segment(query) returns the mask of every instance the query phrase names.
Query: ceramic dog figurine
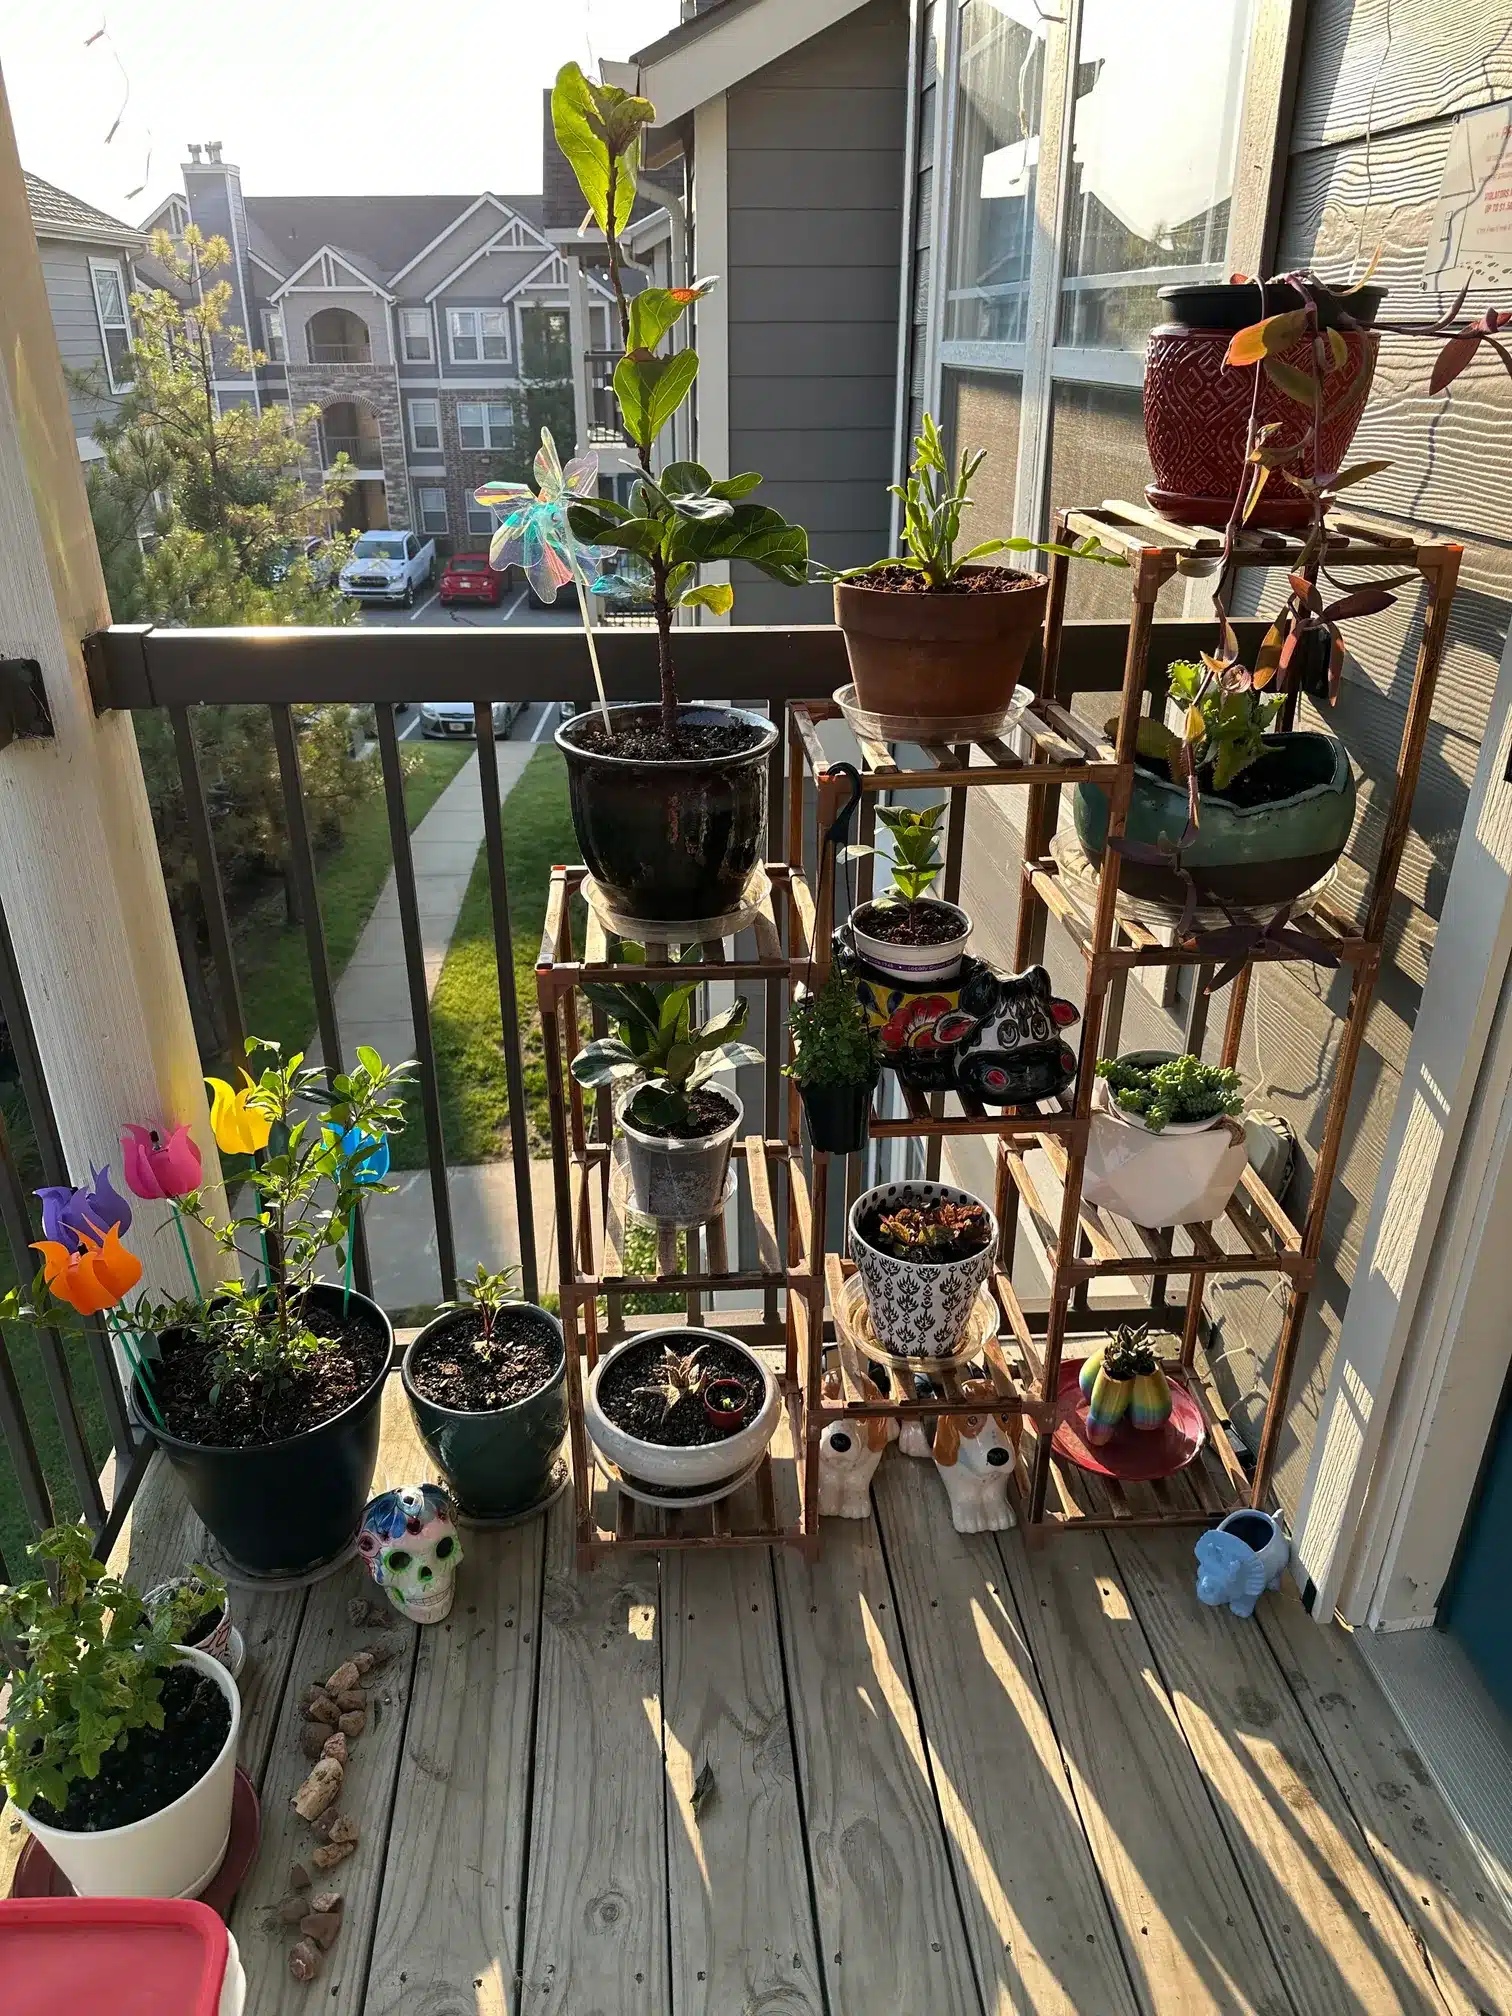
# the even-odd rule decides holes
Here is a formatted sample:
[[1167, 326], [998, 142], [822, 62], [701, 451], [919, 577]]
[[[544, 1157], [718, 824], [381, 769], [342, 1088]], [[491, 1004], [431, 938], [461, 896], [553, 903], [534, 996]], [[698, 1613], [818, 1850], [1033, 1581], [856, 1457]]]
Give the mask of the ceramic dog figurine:
[[978, 961], [963, 978], [959, 991], [957, 1022], [968, 1017], [970, 1025], [955, 1035], [955, 1082], [958, 1090], [989, 1105], [1017, 1107], [1060, 1094], [1073, 1081], [1078, 1066], [1075, 1053], [1059, 1033], [1080, 1020], [1076, 1007], [1052, 994], [1049, 972], [1039, 965], [1006, 978]]
[[[892, 1419], [859, 1416], [852, 1420], [827, 1423], [819, 1440], [819, 1508], [821, 1516], [860, 1519], [871, 1516], [870, 1484], [889, 1441], [898, 1435], [898, 1424]], [[824, 1398], [832, 1404], [842, 1399], [843, 1385], [839, 1372], [829, 1372], [823, 1382]], [[885, 1397], [869, 1378], [864, 1382], [879, 1401]]]
[[959, 1533], [1012, 1529], [1016, 1522], [1007, 1494], [1020, 1425], [1016, 1418], [985, 1410], [997, 1396], [991, 1381], [963, 1381], [962, 1397], [981, 1397], [985, 1411], [964, 1416], [942, 1415], [937, 1422], [932, 1454], [950, 1501], [952, 1523]]
[[1269, 1514], [1246, 1507], [1227, 1516], [1217, 1528], [1200, 1536], [1195, 1547], [1198, 1568], [1196, 1592], [1200, 1601], [1216, 1608], [1226, 1603], [1234, 1616], [1251, 1617], [1261, 1592], [1279, 1589], [1290, 1551], [1289, 1543], [1278, 1522]]

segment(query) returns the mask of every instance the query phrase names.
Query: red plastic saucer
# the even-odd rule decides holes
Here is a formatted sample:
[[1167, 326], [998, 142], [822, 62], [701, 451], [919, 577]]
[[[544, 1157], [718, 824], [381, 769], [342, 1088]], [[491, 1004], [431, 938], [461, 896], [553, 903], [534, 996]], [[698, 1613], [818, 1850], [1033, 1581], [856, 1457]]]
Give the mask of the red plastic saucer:
[[[199, 1900], [225, 1919], [240, 1885], [256, 1854], [260, 1838], [260, 1807], [255, 1787], [243, 1767], [236, 1767], [230, 1838], [221, 1866]], [[14, 1898], [71, 1897], [76, 1893], [43, 1846], [34, 1836], [23, 1850], [15, 1868], [10, 1894]]]
[[1060, 1368], [1056, 1423], [1052, 1444], [1054, 1451], [1092, 1474], [1125, 1482], [1151, 1482], [1173, 1475], [1191, 1463], [1207, 1438], [1200, 1406], [1177, 1375], [1169, 1375], [1173, 1406], [1170, 1419], [1160, 1431], [1137, 1430], [1125, 1420], [1108, 1443], [1094, 1447], [1085, 1437], [1087, 1402], [1079, 1387], [1080, 1361], [1065, 1361]]

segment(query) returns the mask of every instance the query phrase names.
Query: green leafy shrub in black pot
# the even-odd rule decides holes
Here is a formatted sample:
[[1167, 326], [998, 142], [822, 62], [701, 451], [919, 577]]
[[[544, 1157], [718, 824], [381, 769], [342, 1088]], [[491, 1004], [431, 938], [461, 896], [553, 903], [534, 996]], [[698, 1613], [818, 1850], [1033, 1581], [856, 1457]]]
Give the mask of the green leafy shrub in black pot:
[[857, 1152], [865, 1145], [870, 1107], [881, 1069], [881, 1045], [853, 986], [838, 966], [831, 966], [821, 986], [794, 999], [789, 1020], [795, 1054], [786, 1071], [797, 1083], [814, 1149], [824, 1152], [844, 1154]]
[[427, 1449], [443, 1471], [459, 1511], [472, 1519], [501, 1520], [525, 1515], [552, 1500], [565, 1477], [558, 1456], [567, 1426], [564, 1337], [559, 1320], [545, 1309], [513, 1298], [514, 1268], [490, 1274], [480, 1262], [473, 1279], [462, 1284], [464, 1302], [446, 1305], [409, 1345], [401, 1363], [401, 1376], [417, 1428]]

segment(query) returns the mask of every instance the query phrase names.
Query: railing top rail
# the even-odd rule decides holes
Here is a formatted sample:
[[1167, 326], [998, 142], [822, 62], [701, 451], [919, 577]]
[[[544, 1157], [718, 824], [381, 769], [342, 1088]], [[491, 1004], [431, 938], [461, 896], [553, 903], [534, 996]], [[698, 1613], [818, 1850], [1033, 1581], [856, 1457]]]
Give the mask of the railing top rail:
[[[455, 625], [192, 629], [115, 625], [85, 640], [96, 709], [235, 704], [411, 702], [426, 699], [591, 701], [595, 691], [582, 633], [575, 627], [472, 628]], [[832, 624], [788, 627], [689, 628], [675, 635], [679, 682], [683, 697], [782, 701], [823, 697], [850, 680], [844, 638]], [[1119, 621], [1067, 622], [1060, 650], [1059, 696], [1115, 690], [1121, 682], [1128, 625]], [[656, 636], [613, 628], [595, 632], [608, 695], [615, 700], [651, 699], [658, 689]], [[1152, 627], [1149, 667], [1157, 678], [1174, 658], [1194, 656], [1211, 641], [1211, 620], [1156, 622]], [[1251, 660], [1268, 626], [1262, 620], [1236, 622], [1242, 654]], [[1036, 677], [1037, 649], [1024, 669], [1025, 680]]]

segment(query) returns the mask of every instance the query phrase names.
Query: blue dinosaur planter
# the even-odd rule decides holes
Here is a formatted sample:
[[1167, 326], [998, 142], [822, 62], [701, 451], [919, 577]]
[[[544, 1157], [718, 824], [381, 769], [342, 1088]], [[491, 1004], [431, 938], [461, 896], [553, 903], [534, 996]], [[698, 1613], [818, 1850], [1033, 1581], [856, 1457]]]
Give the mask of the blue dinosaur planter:
[[1248, 1508], [1230, 1514], [1217, 1528], [1200, 1536], [1194, 1549], [1198, 1564], [1196, 1591], [1199, 1600], [1213, 1608], [1226, 1604], [1235, 1616], [1251, 1617], [1259, 1597], [1266, 1589], [1279, 1589], [1291, 1547], [1277, 1520], [1267, 1513]]

